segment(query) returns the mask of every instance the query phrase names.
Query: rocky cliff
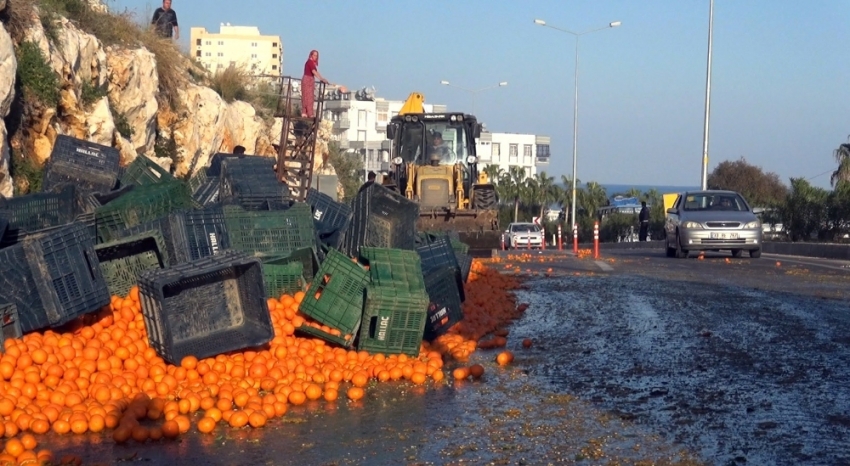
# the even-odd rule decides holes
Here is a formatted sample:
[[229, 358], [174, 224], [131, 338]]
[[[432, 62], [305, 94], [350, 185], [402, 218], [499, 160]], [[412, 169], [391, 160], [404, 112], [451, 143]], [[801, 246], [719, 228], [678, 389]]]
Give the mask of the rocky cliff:
[[[186, 176], [206, 165], [212, 154], [231, 151], [235, 145], [243, 145], [249, 154], [273, 156], [280, 137], [281, 122], [265, 112], [265, 118], [251, 103], [235, 100], [229, 102], [207, 85], [210, 77], [168, 41], [149, 38], [144, 30], [124, 16], [109, 14], [100, 0], [63, 0], [76, 17], [75, 21], [50, 8], [61, 1], [43, 5], [38, 0], [20, 0], [13, 2], [0, 1], [0, 76], [0, 181], [0, 196], [30, 192], [30, 180], [16, 174], [15, 166], [29, 166], [36, 173], [49, 157], [57, 135], [64, 134], [118, 148], [122, 155], [122, 164], [130, 163], [138, 154], [144, 154], [179, 176]], [[327, 173], [333, 170], [326, 162], [331, 123], [325, 122], [316, 147], [316, 172]], [[103, 41], [97, 34], [101, 29], [109, 38]], [[112, 30], [102, 26], [113, 21]], [[137, 28], [132, 34], [121, 29]]]

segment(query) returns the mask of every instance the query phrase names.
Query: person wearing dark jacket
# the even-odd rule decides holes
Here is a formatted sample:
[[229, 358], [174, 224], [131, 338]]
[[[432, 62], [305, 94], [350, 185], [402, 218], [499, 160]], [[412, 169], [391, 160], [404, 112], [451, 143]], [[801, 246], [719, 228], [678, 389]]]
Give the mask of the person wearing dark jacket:
[[366, 182], [359, 188], [358, 193], [358, 194], [363, 191], [367, 189], [372, 185], [375, 183], [376, 175], [377, 174], [373, 171], [369, 171], [367, 175], [367, 182]]
[[161, 8], [157, 8], [154, 12], [151, 23], [154, 27], [158, 35], [164, 38], [174, 38], [175, 40], [179, 39], [179, 27], [176, 12], [171, 8], [172, 0], [163, 0], [163, 4]]
[[647, 241], [650, 216], [650, 211], [645, 202], [641, 202], [642, 207], [639, 214], [640, 229], [639, 232], [639, 241]]

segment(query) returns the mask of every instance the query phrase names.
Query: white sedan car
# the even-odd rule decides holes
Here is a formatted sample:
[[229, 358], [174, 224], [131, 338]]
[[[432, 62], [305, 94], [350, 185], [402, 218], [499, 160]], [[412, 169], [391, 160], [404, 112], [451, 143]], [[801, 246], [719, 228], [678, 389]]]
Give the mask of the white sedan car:
[[505, 233], [505, 243], [506, 247], [514, 249], [526, 249], [541, 248], [543, 244], [543, 233], [539, 225], [532, 223], [519, 222], [517, 223], [511, 223]]

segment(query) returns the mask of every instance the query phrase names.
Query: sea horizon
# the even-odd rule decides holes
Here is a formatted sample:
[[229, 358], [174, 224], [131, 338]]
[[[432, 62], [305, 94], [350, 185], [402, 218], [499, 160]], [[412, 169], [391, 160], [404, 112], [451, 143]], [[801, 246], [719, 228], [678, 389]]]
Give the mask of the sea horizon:
[[[632, 189], [638, 189], [641, 193], [645, 193], [653, 189], [657, 190], [659, 194], [674, 193], [679, 193], [690, 190], [699, 190], [701, 187], [695, 186], [654, 185], [646, 184], [603, 183], [599, 183], [605, 190], [607, 196], [610, 198], [614, 196], [623, 194]], [[582, 183], [580, 182], [578, 187], [585, 187], [587, 183]], [[563, 187], [562, 183], [557, 183], [558, 185]]]

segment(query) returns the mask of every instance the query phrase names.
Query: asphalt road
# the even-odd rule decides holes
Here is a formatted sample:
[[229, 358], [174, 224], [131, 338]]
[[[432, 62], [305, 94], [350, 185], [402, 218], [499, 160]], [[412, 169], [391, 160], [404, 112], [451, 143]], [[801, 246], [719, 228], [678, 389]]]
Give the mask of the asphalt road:
[[735, 259], [724, 253], [707, 254], [705, 258], [667, 259], [662, 250], [609, 251], [600, 259], [570, 257], [554, 262], [540, 263], [539, 254], [518, 265], [524, 273], [538, 274], [521, 297], [550, 312], [530, 314], [515, 326], [514, 332], [540, 335], [545, 356], [529, 363], [530, 374], [548, 383], [553, 390], [567, 392], [688, 448], [709, 464], [829, 464], [850, 464], [850, 268], [846, 262], [764, 255], [761, 259]]

